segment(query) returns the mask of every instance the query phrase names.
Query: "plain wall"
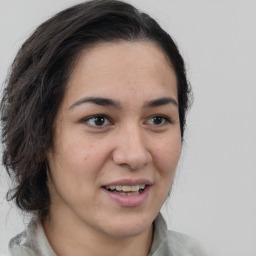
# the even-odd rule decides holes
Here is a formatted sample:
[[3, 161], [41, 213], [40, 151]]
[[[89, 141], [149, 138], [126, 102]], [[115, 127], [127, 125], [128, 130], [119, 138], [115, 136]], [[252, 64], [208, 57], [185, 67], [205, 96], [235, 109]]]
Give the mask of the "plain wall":
[[[183, 148], [183, 152], [169, 201], [163, 209], [169, 228], [189, 234], [201, 240], [203, 244], [210, 248], [214, 255], [231, 256], [256, 256], [256, 152], [255, 148], [256, 140], [256, 0], [235, 0], [231, 1], [223, 0], [208, 1], [202, 0], [136, 0], [130, 2], [155, 17], [164, 28], [171, 34], [178, 44], [187, 64], [188, 74], [194, 93], [194, 103], [188, 117], [188, 126]], [[21, 0], [0, 1], [0, 82], [4, 81], [8, 68], [18, 49], [30, 33], [42, 22], [58, 11], [80, 1], [68, 0]], [[2, 166], [0, 174], [0, 253], [7, 250], [8, 240], [24, 228], [24, 218], [16, 212], [15, 208], [6, 203], [4, 197], [8, 187], [6, 177]]]

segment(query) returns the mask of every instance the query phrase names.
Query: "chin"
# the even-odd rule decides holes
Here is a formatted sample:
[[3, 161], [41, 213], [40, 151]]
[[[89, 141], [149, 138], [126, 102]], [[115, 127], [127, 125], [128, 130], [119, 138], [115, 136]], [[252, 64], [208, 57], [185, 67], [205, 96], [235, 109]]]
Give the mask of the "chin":
[[114, 222], [110, 223], [110, 225], [107, 229], [109, 234], [113, 235], [112, 236], [121, 238], [138, 236], [139, 235], [148, 230], [151, 226], [155, 218], [151, 218], [147, 217], [148, 218], [138, 217], [138, 215], [133, 217], [120, 218], [116, 218], [115, 217]]
[[128, 225], [129, 226], [122, 226], [122, 228], [119, 227], [115, 228], [114, 228], [110, 231], [108, 231], [109, 234], [114, 237], [121, 238], [125, 238], [138, 236], [145, 232], [146, 231], [152, 226], [150, 225], [145, 227], [141, 227]]

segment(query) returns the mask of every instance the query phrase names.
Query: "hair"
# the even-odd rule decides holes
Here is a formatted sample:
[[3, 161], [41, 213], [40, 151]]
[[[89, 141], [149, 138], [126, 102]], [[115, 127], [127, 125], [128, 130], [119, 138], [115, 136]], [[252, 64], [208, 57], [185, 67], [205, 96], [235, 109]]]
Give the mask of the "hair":
[[21, 47], [10, 69], [0, 106], [2, 126], [2, 141], [4, 146], [3, 157], [3, 163], [11, 179], [14, 183], [12, 188], [7, 192], [7, 200], [14, 200], [16, 204], [22, 211], [34, 214], [42, 218], [48, 215], [50, 204], [50, 196], [47, 184], [47, 166], [46, 151], [53, 147], [54, 131], [53, 126], [56, 115], [65, 93], [68, 80], [79, 54], [85, 49], [102, 42], [111, 42], [124, 41], [137, 42], [141, 41], [152, 42], [160, 48], [168, 58], [176, 74], [177, 79], [180, 126], [182, 141], [186, 122], [186, 114], [190, 103], [191, 93], [190, 87], [186, 77], [185, 65], [177, 47], [170, 35], [163, 30], [156, 21], [146, 14], [139, 11], [130, 4], [114, 0], [95, 0], [76, 5], [60, 12], [39, 26]]

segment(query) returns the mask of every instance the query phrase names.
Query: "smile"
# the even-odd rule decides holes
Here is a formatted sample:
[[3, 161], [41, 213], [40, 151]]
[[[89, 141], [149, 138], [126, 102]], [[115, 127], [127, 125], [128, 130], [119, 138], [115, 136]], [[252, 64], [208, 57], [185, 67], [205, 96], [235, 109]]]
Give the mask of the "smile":
[[102, 187], [102, 191], [103, 191], [105, 195], [117, 204], [123, 207], [135, 207], [143, 205], [146, 202], [152, 187], [152, 185], [147, 184], [143, 184], [133, 185], [135, 184], [130, 185], [124, 184], [126, 185], [116, 185], [117, 183], [114, 185], [107, 185]]
[[128, 196], [137, 195], [143, 192], [146, 186], [145, 184], [142, 184], [138, 185], [134, 185], [130, 186], [126, 185], [122, 186], [123, 185], [115, 185], [103, 187], [107, 190], [113, 193], [115, 193], [121, 195]]

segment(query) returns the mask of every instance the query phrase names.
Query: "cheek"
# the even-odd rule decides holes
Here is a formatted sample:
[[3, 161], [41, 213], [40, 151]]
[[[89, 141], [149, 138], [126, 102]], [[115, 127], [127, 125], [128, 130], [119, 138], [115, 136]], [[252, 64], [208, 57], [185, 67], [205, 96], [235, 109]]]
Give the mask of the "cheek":
[[168, 138], [168, 141], [167, 139], [165, 140], [155, 148], [155, 157], [154, 155], [156, 169], [159, 171], [155, 172], [156, 185], [157, 183], [156, 190], [156, 198], [162, 198], [159, 202], [163, 203], [167, 196], [170, 191], [173, 181], [177, 165], [180, 157], [181, 149], [181, 141], [177, 138]]
[[[66, 146], [61, 149], [59, 161], [59, 167], [61, 164], [61, 171], [66, 177], [69, 186], [77, 186], [84, 190], [89, 187], [92, 191], [91, 184], [98, 185], [99, 177], [103, 175], [104, 165], [106, 164], [109, 154], [109, 143], [105, 145], [105, 144], [95, 142], [85, 141], [82, 138], [80, 141], [76, 140], [69, 143], [65, 144]], [[83, 185], [86, 184], [86, 186]]]
[[163, 175], [173, 175], [173, 172], [174, 173], [180, 157], [181, 151], [181, 140], [177, 137], [170, 137], [163, 140], [162, 139], [161, 143], [155, 143], [154, 148], [155, 146], [154, 152], [154, 156], [155, 162], [159, 167]]
[[55, 181], [59, 183], [60, 179], [63, 186], [66, 184], [71, 187], [73, 185], [78, 187], [82, 185], [83, 180], [90, 176], [90, 166], [86, 163], [90, 162], [91, 154], [91, 150], [92, 146], [86, 148], [85, 145], [87, 144], [77, 144], [74, 140], [68, 139], [70, 140], [63, 141], [56, 144], [54, 152], [50, 154], [48, 158], [52, 175], [52, 177]]
[[81, 200], [85, 201], [94, 196], [93, 195], [94, 187], [91, 185], [94, 184], [97, 176], [97, 171], [95, 166], [95, 162], [91, 157], [93, 153], [89, 150], [85, 150], [85, 148], [77, 146], [77, 148], [74, 144], [67, 148], [59, 147], [59, 151], [49, 158], [50, 169], [51, 173], [52, 180], [51, 185], [51, 195], [52, 199], [56, 198], [57, 202], [61, 199], [71, 205], [77, 205]]

